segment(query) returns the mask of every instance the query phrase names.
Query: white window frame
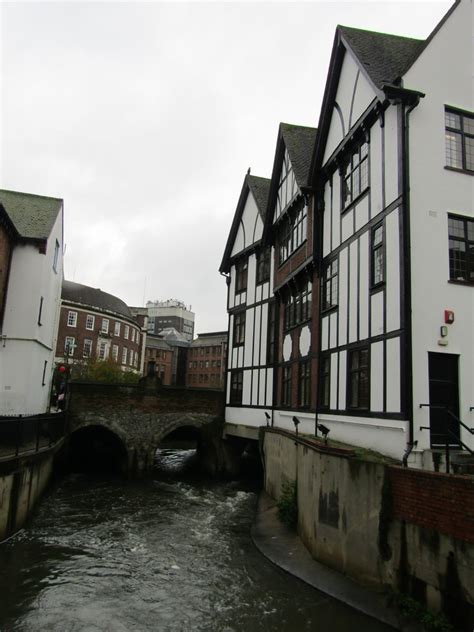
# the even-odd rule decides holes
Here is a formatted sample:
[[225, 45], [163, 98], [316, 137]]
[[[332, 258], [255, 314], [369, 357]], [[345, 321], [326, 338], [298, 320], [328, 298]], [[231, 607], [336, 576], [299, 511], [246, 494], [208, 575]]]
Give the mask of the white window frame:
[[83, 352], [83, 358], [90, 358], [92, 354], [93, 340], [91, 339], [84, 339]]
[[78, 315], [76, 311], [68, 311], [67, 322], [67, 326], [70, 327], [76, 327], [77, 325], [77, 315]]
[[122, 364], [125, 365], [127, 364], [127, 359], [128, 349], [127, 347], [123, 347], [122, 352]]
[[118, 360], [118, 353], [119, 349], [118, 345], [114, 344], [113, 346], [112, 344], [112, 358], [116, 363]]
[[69, 356], [73, 356], [74, 355], [75, 347], [76, 349], [75, 337], [70, 336], [66, 336], [64, 342], [64, 351], [65, 355]]
[[86, 327], [85, 325], [86, 330], [92, 331], [94, 330], [95, 320], [95, 316], [90, 314], [87, 314], [86, 319]]
[[124, 325], [124, 338], [127, 339], [129, 338], [129, 327], [128, 325]]
[[114, 328], [114, 335], [116, 336], [120, 336], [121, 323], [117, 321], [115, 321]]
[[106, 360], [107, 358], [107, 343], [103, 341], [101, 341], [100, 343], [99, 341], [99, 346], [98, 359], [101, 360]]
[[101, 332], [107, 334], [109, 331], [109, 319], [103, 318], [102, 319], [101, 328]]

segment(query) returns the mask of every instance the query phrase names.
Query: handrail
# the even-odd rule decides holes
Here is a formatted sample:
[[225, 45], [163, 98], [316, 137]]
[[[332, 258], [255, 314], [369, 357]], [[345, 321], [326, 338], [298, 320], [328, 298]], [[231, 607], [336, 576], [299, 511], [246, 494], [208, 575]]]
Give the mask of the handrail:
[[57, 444], [66, 435], [66, 412], [48, 413], [37, 415], [0, 417], [0, 462], [7, 461], [26, 454], [30, 455], [45, 451]]
[[[449, 415], [469, 432], [474, 435], [474, 428], [470, 428], [459, 418], [446, 406], [435, 405], [429, 404], [419, 404], [419, 408], [425, 407], [429, 407], [427, 408], [434, 409], [445, 410]], [[470, 410], [474, 409], [472, 406]]]

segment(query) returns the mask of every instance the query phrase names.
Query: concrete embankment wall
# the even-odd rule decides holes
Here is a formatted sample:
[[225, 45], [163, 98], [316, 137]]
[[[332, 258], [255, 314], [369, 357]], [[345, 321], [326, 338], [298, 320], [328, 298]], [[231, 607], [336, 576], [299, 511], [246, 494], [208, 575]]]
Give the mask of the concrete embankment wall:
[[18, 459], [13, 466], [8, 467], [9, 471], [0, 472], [0, 542], [10, 536], [22, 527], [33, 509], [36, 503], [43, 493], [50, 479], [53, 468], [54, 453], [50, 450], [48, 453], [34, 456], [29, 459]]
[[298, 500], [298, 533], [315, 559], [354, 578], [374, 590], [399, 592], [413, 597], [435, 611], [444, 611], [460, 630], [472, 630], [474, 622], [474, 480], [467, 477], [414, 470], [356, 458], [347, 451], [326, 449], [276, 429], [263, 432], [263, 452], [265, 464], [265, 489], [272, 497], [279, 498], [283, 481], [296, 481]]

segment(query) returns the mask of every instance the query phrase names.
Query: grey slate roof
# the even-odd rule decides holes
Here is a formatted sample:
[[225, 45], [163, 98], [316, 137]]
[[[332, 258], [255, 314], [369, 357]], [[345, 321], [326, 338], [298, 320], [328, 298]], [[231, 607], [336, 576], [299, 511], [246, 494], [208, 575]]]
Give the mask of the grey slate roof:
[[415, 60], [424, 45], [424, 41], [411, 38], [342, 26], [337, 27], [377, 88], [382, 88], [383, 84], [389, 84], [394, 82], [404, 74]]
[[281, 123], [280, 127], [284, 142], [287, 149], [299, 188], [307, 186], [308, 182], [312, 156], [317, 136], [317, 129], [315, 128]]
[[170, 350], [170, 346], [161, 337], [148, 333], [146, 337], [146, 347], [148, 348]]
[[170, 327], [162, 330], [158, 335], [163, 339], [171, 346], [189, 347], [191, 343], [187, 340], [185, 336], [172, 327]]
[[99, 289], [65, 280], [63, 280], [62, 287], [62, 300], [77, 303], [101, 311], [110, 312], [115, 313], [128, 319], [134, 319], [128, 306], [120, 299]]
[[27, 239], [36, 239], [43, 240], [48, 238], [58, 215], [62, 208], [63, 204], [62, 199], [5, 190], [0, 190], [0, 203], [4, 208], [20, 237]]
[[256, 176], [248, 174], [246, 178], [247, 183], [254, 196], [259, 212], [263, 220], [266, 211], [270, 186], [270, 179]]
[[191, 346], [194, 347], [214, 345], [218, 345], [223, 342], [227, 342], [228, 333], [226, 330], [221, 332], [214, 332], [204, 333], [198, 334], [198, 337], [192, 341]]

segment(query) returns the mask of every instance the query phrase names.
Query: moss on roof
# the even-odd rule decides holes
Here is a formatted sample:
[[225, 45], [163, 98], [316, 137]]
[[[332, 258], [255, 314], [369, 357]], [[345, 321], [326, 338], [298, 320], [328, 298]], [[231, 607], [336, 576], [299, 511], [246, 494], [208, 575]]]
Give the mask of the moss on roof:
[[337, 27], [361, 63], [374, 84], [379, 88], [388, 83], [393, 83], [405, 73], [411, 65], [424, 45], [424, 41], [416, 39], [389, 34], [342, 26]]
[[282, 136], [289, 155], [296, 179], [297, 183], [300, 188], [307, 186], [310, 170], [311, 162], [316, 140], [317, 132], [317, 128], [281, 123], [280, 126]]
[[62, 208], [63, 204], [62, 199], [5, 190], [0, 190], [0, 202], [18, 233], [20, 237], [27, 239], [36, 239], [43, 240], [48, 238], [58, 215]]

